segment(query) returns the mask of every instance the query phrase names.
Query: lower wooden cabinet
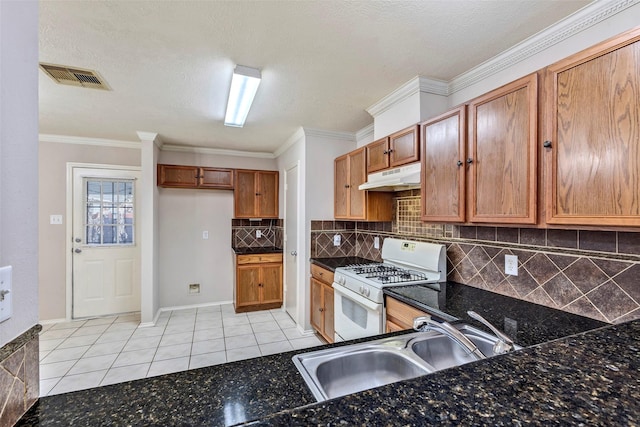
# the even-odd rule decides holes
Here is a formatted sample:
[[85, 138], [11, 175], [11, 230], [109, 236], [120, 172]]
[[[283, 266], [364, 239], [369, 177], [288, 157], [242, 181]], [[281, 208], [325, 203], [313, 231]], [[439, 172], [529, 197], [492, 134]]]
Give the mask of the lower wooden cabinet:
[[282, 253], [268, 254], [236, 255], [236, 282], [234, 299], [236, 312], [245, 312], [277, 308], [282, 306], [283, 298], [282, 273]]
[[413, 319], [420, 316], [429, 316], [429, 313], [427, 313], [388, 296], [386, 298], [386, 333], [394, 332], [413, 328]]
[[327, 342], [333, 343], [335, 334], [334, 325], [334, 292], [332, 286], [334, 273], [330, 271], [313, 264], [312, 263], [311, 268], [312, 276], [310, 280], [311, 292], [311, 308], [310, 323]]

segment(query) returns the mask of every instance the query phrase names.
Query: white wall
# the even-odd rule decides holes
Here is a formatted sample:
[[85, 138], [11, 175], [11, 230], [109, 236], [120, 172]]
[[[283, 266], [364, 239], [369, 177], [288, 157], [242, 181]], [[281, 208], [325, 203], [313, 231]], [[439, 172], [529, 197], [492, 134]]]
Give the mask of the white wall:
[[[195, 190], [160, 188], [158, 195], [158, 276], [159, 308], [227, 302], [232, 301], [233, 291], [233, 260], [231, 246], [231, 221], [233, 217], [233, 192], [226, 190]], [[266, 158], [242, 157], [190, 152], [178, 152], [161, 150], [158, 163], [269, 170], [277, 170], [276, 159]], [[201, 283], [200, 294], [191, 295], [186, 292], [188, 283]], [[202, 231], [209, 231], [209, 240], [202, 240]]]
[[0, 0], [0, 266], [13, 265], [12, 286], [13, 316], [0, 324], [0, 346], [4, 345], [38, 323], [38, 83], [38, 3], [34, 1], [10, 2]]

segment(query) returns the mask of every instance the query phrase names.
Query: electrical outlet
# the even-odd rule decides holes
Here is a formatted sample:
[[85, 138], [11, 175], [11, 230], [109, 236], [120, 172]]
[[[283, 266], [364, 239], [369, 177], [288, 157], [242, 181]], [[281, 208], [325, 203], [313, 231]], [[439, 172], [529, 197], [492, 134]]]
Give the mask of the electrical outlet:
[[199, 294], [200, 292], [200, 284], [198, 283], [188, 284], [188, 293], [191, 294]]
[[340, 246], [341, 242], [341, 235], [337, 234], [335, 234], [333, 240], [334, 246]]
[[50, 224], [55, 225], [61, 225], [63, 221], [63, 216], [61, 215], [50, 215]]
[[515, 255], [505, 255], [505, 274], [514, 276], [518, 276], [518, 257]]
[[379, 237], [375, 236], [377, 237], [374, 237], [374, 248], [376, 249], [380, 249], [380, 241]]
[[260, 230], [256, 230], [256, 238], [261, 238], [262, 236], [262, 231]]
[[207, 240], [209, 238], [209, 234], [208, 231], [203, 231], [202, 234], [202, 239]]

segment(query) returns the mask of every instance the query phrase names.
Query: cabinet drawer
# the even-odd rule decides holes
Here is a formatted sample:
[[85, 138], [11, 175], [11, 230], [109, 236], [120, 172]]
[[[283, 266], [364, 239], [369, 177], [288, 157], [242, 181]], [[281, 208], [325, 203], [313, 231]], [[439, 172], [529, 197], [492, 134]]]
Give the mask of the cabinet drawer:
[[240, 265], [244, 264], [263, 263], [281, 263], [283, 259], [281, 253], [271, 253], [269, 254], [262, 254], [240, 255], [237, 256], [237, 264]]
[[429, 314], [408, 305], [388, 296], [386, 302], [386, 313], [387, 319], [391, 319], [392, 323], [410, 330], [413, 326], [413, 321], [415, 317], [424, 316], [428, 316]]
[[326, 284], [331, 285], [334, 279], [334, 273], [319, 266], [311, 263], [311, 275], [316, 279]]

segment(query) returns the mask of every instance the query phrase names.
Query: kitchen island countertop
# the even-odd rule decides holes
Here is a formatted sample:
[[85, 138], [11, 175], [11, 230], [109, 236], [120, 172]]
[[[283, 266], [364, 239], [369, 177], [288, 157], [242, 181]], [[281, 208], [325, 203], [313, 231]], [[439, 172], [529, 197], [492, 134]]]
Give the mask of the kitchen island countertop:
[[[41, 398], [19, 422], [18, 426], [39, 425], [182, 425], [215, 426], [247, 423], [253, 425], [461, 425], [637, 425], [640, 421], [640, 319], [625, 324], [608, 326], [533, 346], [519, 351], [324, 402], [317, 403], [291, 360], [293, 355], [318, 349], [299, 350], [75, 392]], [[465, 298], [477, 299], [468, 286], [456, 284], [446, 290], [447, 298], [461, 292]], [[419, 305], [419, 298], [398, 288], [395, 296]], [[339, 342], [325, 347], [345, 345]]]

